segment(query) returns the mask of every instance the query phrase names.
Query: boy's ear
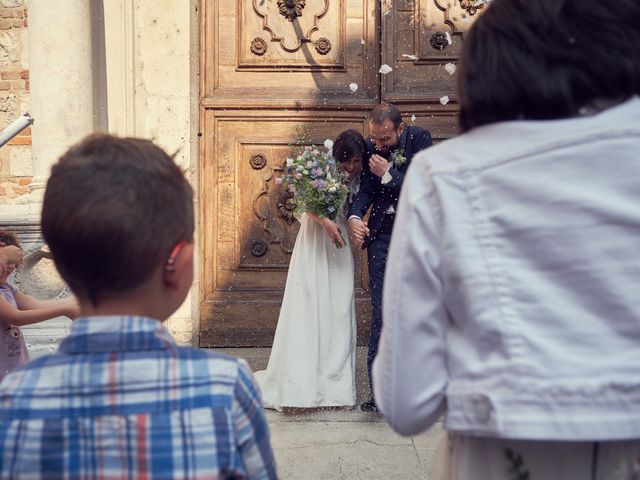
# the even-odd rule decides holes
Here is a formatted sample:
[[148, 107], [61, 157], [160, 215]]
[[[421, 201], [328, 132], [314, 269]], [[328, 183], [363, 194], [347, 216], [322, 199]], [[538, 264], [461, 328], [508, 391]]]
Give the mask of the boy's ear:
[[166, 286], [171, 289], [180, 289], [186, 281], [190, 288], [190, 286], [193, 281], [193, 259], [194, 247], [193, 243], [185, 243], [184, 245], [177, 254], [171, 266], [165, 265], [163, 272], [163, 281]]

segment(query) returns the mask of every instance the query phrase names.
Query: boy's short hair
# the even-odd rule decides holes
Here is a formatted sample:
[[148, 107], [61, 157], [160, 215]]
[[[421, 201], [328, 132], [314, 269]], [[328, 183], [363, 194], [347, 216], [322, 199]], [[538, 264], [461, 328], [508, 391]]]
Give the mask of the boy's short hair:
[[44, 195], [41, 225], [43, 236], [50, 248], [58, 270], [75, 294], [88, 299], [96, 306], [104, 297], [136, 288], [146, 281], [155, 269], [164, 263], [174, 245], [180, 241], [192, 242], [194, 229], [193, 196], [192, 189], [182, 172], [171, 157], [150, 141], [136, 138], [120, 138], [104, 134], [94, 134], [69, 149], [53, 167]]
[[623, 99], [640, 92], [640, 27], [640, 0], [618, 0], [611, 2], [596, 0], [492, 0], [486, 9], [466, 34], [458, 76], [458, 89], [460, 100], [460, 124], [463, 131], [485, 124], [518, 119], [539, 120], [564, 118], [577, 115], [582, 107], [597, 98]]
[[16, 235], [12, 232], [8, 230], [0, 229], [0, 243], [4, 244], [4, 246], [15, 246], [21, 249], [23, 249]]

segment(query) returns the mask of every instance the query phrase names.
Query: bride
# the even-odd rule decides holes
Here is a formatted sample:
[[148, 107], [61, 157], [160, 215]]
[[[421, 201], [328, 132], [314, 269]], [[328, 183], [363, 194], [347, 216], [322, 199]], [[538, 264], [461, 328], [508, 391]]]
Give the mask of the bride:
[[[301, 215], [299, 229], [290, 263], [282, 305], [267, 369], [254, 373], [261, 391], [264, 408], [280, 410], [284, 407], [303, 408], [338, 406], [352, 406], [356, 403], [355, 368], [356, 327], [354, 299], [354, 266], [352, 252], [347, 242], [345, 214], [339, 215], [335, 222], [308, 212]], [[346, 130], [337, 137], [333, 145], [333, 155], [341, 170], [348, 172], [350, 179], [350, 192], [344, 212], [357, 192], [364, 149], [363, 136], [355, 130]], [[336, 248], [336, 241], [345, 248]]]

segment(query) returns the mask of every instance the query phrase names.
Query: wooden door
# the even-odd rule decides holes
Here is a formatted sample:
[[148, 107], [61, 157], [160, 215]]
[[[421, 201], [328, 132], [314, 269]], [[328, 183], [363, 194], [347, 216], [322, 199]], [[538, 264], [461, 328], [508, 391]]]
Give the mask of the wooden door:
[[[382, 100], [397, 104], [408, 122], [430, 129], [436, 141], [456, 134], [456, 107], [453, 78], [445, 69], [445, 63], [455, 63], [464, 32], [474, 17], [456, 0], [305, 0], [204, 0], [202, 6], [200, 201], [200, 346], [259, 346], [271, 344], [286, 280], [287, 268], [298, 227], [283, 192], [275, 183], [299, 128], [307, 127], [314, 143], [320, 144], [347, 128], [356, 128], [366, 134], [368, 111]], [[360, 251], [356, 253], [356, 303], [360, 341], [367, 337], [370, 311], [367, 284], [366, 256]], [[378, 72], [384, 63], [393, 68], [386, 76]], [[450, 100], [445, 106], [439, 100], [447, 94]]]

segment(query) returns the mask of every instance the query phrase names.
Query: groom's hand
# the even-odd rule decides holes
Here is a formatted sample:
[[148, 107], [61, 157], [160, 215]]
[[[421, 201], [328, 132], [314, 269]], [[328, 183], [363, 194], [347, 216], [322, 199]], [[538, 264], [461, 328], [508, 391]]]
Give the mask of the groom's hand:
[[383, 157], [377, 154], [372, 154], [369, 161], [369, 166], [372, 173], [377, 176], [381, 178], [386, 174], [389, 169], [389, 162]]
[[369, 235], [369, 230], [366, 224], [360, 218], [356, 217], [351, 217], [348, 222], [349, 230], [349, 234], [353, 244], [358, 248], [362, 248], [363, 243], [365, 237]]

